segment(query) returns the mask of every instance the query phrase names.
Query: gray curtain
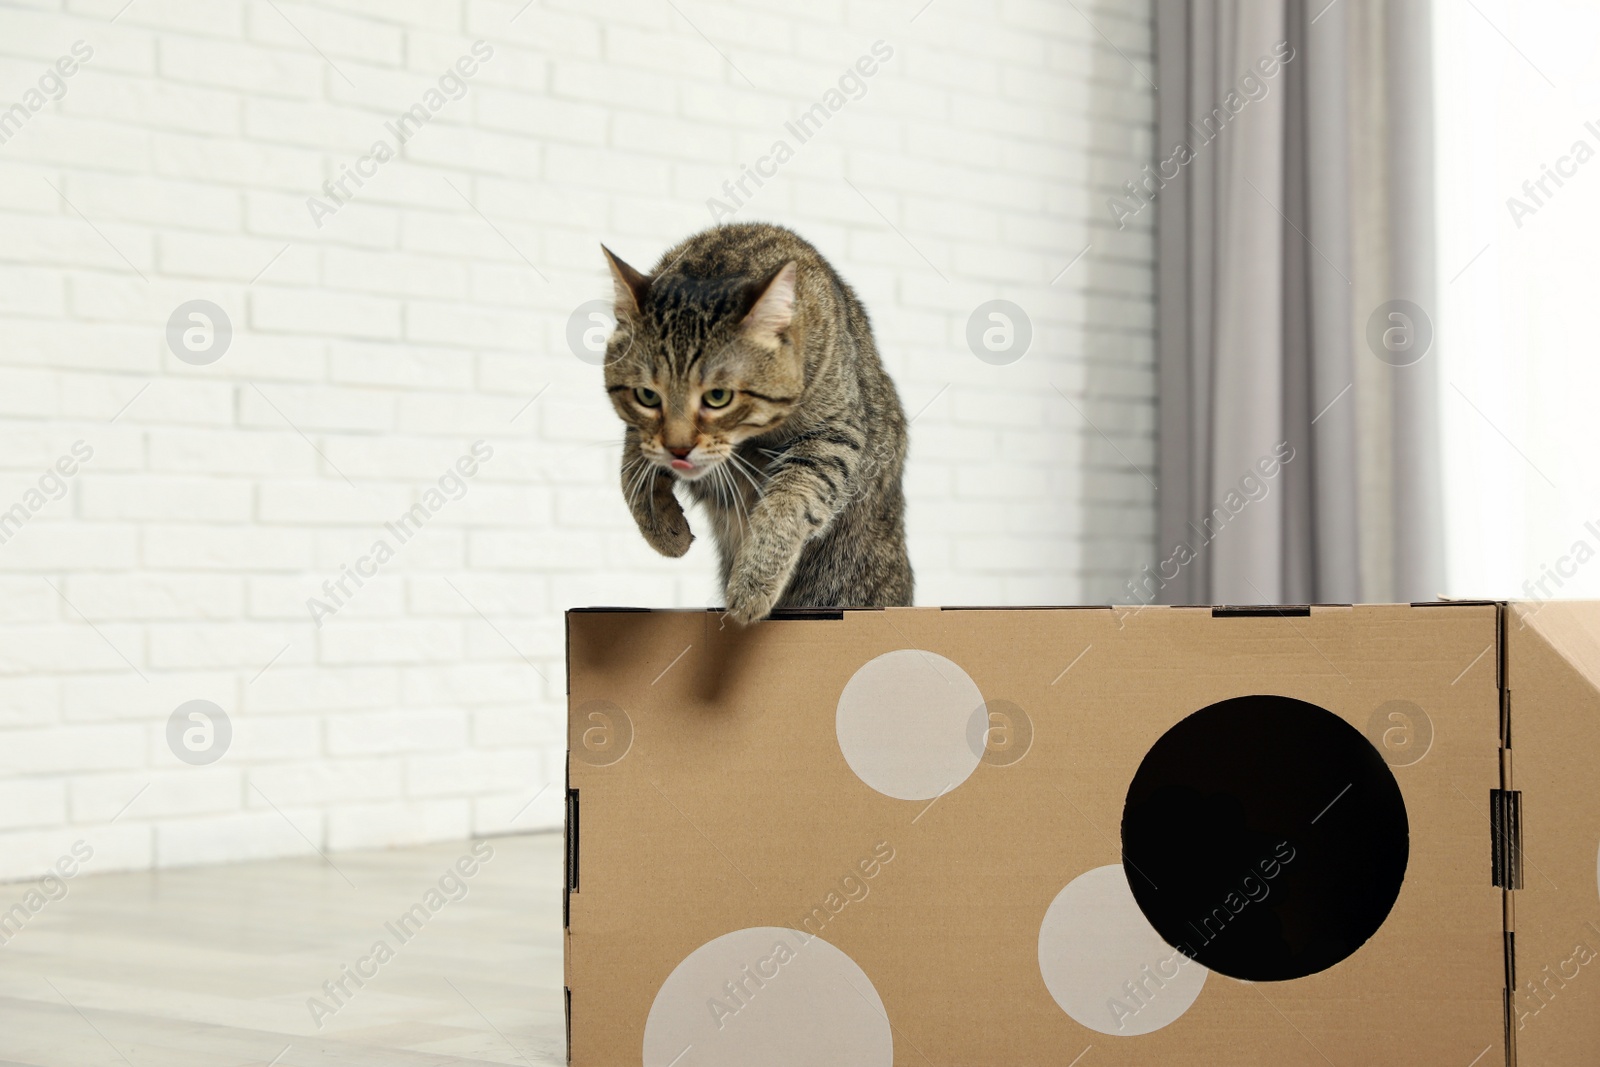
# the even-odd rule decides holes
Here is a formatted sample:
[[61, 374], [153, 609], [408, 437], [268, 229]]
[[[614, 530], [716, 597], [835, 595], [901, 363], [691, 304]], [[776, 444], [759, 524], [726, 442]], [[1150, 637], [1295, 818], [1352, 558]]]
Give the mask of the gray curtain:
[[1158, 219], [1159, 560], [1129, 587], [1138, 599], [1177, 603], [1289, 603], [1432, 599], [1442, 588], [1443, 558], [1437, 387], [1429, 310], [1434, 306], [1430, 28], [1427, 3], [1373, 0], [1157, 0], [1158, 123], [1155, 167], [1125, 193], [1153, 199]]

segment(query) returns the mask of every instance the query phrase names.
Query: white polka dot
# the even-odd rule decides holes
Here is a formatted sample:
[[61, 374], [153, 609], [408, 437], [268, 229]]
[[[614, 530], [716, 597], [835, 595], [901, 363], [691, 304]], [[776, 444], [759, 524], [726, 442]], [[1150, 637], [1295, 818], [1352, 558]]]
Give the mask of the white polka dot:
[[809, 1067], [818, 1063], [837, 1067], [893, 1067], [892, 1032], [881, 1000], [867, 975], [845, 953], [822, 939], [781, 927], [756, 927], [725, 934], [696, 949], [672, 971], [657, 994], [647, 1018], [643, 1047], [643, 1067]]
[[977, 686], [957, 664], [936, 654], [912, 648], [882, 654], [861, 667], [845, 686], [837, 705], [836, 730], [842, 754], [853, 771], [872, 789], [899, 800], [929, 800], [963, 783], [978, 765], [983, 754], [982, 741], [975, 747], [968, 735], [974, 712], [985, 702]]
[[1206, 980], [1207, 970], [1166, 943], [1155, 931], [1136, 904], [1122, 865], [1110, 865], [1087, 871], [1065, 886], [1046, 911], [1039, 933], [1039, 964], [1042, 977], [1055, 1002], [1079, 1024], [1110, 1036], [1139, 1036], [1159, 1030], [1180, 1018], [1196, 1000]]

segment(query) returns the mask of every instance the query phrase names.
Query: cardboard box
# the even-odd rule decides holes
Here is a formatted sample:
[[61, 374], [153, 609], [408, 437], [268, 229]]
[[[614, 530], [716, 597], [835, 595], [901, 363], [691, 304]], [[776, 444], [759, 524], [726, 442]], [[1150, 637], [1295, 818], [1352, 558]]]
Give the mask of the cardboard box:
[[735, 631], [713, 612], [594, 610], [569, 612], [567, 975], [569, 1058], [578, 1067], [808, 1064], [835, 1067], [1406, 1065], [1589, 1067], [1600, 1061], [1600, 605], [1483, 603], [1293, 608], [902, 609], [799, 613]]

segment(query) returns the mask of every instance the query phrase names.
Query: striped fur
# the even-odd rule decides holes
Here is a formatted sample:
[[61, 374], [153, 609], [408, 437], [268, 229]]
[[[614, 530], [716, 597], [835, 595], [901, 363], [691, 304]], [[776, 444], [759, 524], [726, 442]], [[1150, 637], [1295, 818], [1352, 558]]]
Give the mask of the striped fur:
[[905, 542], [902, 476], [907, 443], [906, 420], [895, 389], [878, 358], [866, 312], [850, 288], [812, 246], [786, 228], [756, 222], [720, 226], [695, 235], [664, 254], [651, 275], [642, 275], [606, 251], [616, 285], [617, 327], [608, 343], [605, 380], [613, 405], [625, 424], [621, 485], [645, 540], [666, 556], [683, 556], [694, 538], [675, 489], [703, 506], [716, 542], [729, 617], [743, 624], [765, 617], [774, 607], [905, 606], [912, 602], [913, 579]]

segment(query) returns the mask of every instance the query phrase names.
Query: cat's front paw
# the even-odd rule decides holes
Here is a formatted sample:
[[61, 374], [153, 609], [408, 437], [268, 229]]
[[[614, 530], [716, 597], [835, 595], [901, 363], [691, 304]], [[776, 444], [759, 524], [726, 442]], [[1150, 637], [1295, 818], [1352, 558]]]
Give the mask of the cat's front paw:
[[741, 626], [745, 626], [767, 617], [772, 610], [777, 598], [776, 592], [759, 582], [742, 578], [736, 574], [728, 584], [727, 593], [727, 607], [724, 617]]
[[658, 553], [671, 558], [679, 558], [687, 553], [694, 539], [686, 517], [679, 508], [677, 514], [664, 516], [640, 529], [647, 541]]
[[642, 500], [632, 492], [628, 496], [628, 501], [639, 529], [648, 544], [659, 553], [670, 558], [679, 558], [687, 553], [694, 539], [687, 517], [680, 502], [674, 492], [674, 478], [666, 472], [658, 470], [651, 475], [647, 498]]

